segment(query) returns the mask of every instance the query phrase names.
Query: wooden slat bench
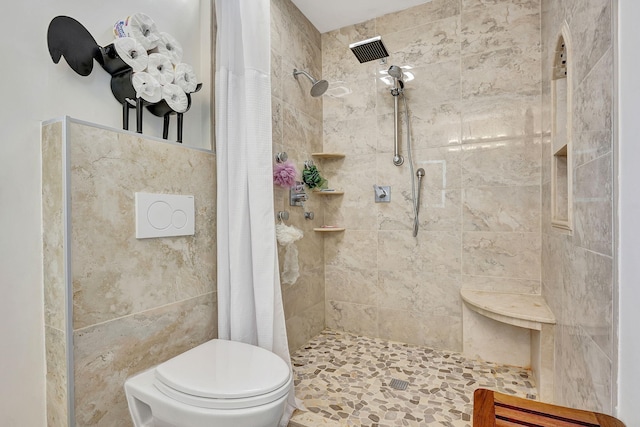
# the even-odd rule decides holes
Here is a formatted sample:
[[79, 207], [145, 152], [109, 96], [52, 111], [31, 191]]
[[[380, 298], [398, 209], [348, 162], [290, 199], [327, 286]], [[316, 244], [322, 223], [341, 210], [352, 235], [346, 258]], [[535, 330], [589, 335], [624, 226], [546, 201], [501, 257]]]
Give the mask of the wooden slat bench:
[[531, 427], [625, 427], [622, 422], [611, 416], [595, 412], [574, 409], [535, 401], [508, 395], [481, 388], [474, 392], [473, 427], [520, 427], [524, 426]]

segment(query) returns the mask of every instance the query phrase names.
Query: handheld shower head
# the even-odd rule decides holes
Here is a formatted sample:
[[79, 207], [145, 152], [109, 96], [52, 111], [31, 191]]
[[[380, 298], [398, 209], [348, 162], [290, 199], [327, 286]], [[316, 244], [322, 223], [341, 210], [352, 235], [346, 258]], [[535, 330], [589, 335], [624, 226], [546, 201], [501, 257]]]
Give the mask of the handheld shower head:
[[404, 74], [402, 70], [399, 66], [393, 65], [392, 64], [388, 70], [388, 74], [395, 79], [402, 81]]
[[425, 170], [423, 168], [419, 168], [416, 173], [417, 177], [420, 179], [422, 179], [425, 175]]
[[297, 80], [297, 76], [301, 74], [307, 77], [312, 83], [312, 87], [310, 91], [311, 97], [319, 97], [323, 95], [327, 90], [329, 85], [326, 80], [318, 80], [313, 77], [307, 72], [302, 70], [298, 70], [294, 68], [293, 75]]

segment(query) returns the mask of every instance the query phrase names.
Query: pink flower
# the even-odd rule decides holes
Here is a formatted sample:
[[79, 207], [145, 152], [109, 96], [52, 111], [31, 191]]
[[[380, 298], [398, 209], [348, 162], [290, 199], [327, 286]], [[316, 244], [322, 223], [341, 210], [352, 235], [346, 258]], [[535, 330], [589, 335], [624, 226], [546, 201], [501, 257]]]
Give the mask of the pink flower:
[[293, 163], [289, 161], [286, 161], [282, 163], [275, 163], [273, 172], [274, 184], [287, 188], [294, 186], [296, 181], [295, 176], [296, 178], [297, 171]]

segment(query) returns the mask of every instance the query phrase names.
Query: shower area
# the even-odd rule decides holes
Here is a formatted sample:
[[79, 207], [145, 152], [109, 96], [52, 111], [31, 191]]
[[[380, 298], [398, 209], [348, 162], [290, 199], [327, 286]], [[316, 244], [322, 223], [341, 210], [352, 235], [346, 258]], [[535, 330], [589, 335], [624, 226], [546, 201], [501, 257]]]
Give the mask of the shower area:
[[[563, 0], [501, 1], [439, 0], [321, 34], [289, 0], [271, 0], [273, 153], [286, 152], [299, 168], [311, 159], [338, 194], [321, 196], [310, 192], [304, 208], [289, 206], [289, 191], [275, 188], [275, 210], [289, 212], [288, 223], [302, 230], [305, 236], [298, 242], [300, 276], [296, 283], [282, 287], [290, 349], [303, 359], [305, 351], [332, 336], [342, 343], [356, 339], [356, 348], [377, 347], [384, 340], [456, 353], [463, 351], [462, 289], [544, 295], [557, 320], [555, 331], [555, 403], [611, 413], [615, 405], [615, 300], [613, 222], [613, 153], [612, 130], [613, 30], [611, 1], [594, 0], [578, 5]], [[573, 220], [569, 230], [551, 225], [554, 113], [553, 69], [556, 49], [563, 25], [573, 34], [571, 49], [572, 120], [569, 127], [572, 142]], [[389, 55], [384, 64], [377, 60], [360, 63], [348, 46], [380, 35]], [[404, 165], [394, 165], [394, 103], [399, 100], [399, 154], [404, 157]], [[402, 70], [405, 100], [390, 95], [396, 81], [389, 69], [393, 64]], [[391, 186], [391, 203], [376, 203], [372, 186]], [[421, 170], [418, 232], [414, 237], [414, 190]], [[318, 78], [330, 84], [321, 97], [310, 96], [309, 89]], [[407, 127], [404, 100], [408, 109], [414, 171], [407, 161]], [[518, 377], [519, 394], [528, 394], [527, 379], [508, 371], [505, 378]], [[313, 230], [326, 224], [346, 230], [324, 234]], [[291, 76], [294, 69], [307, 71], [309, 79]], [[317, 153], [342, 153], [344, 157], [324, 158]], [[304, 211], [314, 211], [314, 220], [305, 219]]]

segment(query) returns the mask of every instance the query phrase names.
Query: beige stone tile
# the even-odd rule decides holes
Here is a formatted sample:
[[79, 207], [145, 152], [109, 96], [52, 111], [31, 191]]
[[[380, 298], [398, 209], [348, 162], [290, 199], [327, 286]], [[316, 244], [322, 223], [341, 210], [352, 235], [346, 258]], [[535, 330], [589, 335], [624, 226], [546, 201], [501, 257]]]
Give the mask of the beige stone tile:
[[[377, 261], [373, 248], [375, 248], [377, 243], [377, 232], [370, 231], [347, 230], [343, 233], [337, 233], [325, 236], [325, 267], [336, 267], [344, 269], [350, 269], [354, 268], [365, 269], [376, 269]], [[370, 248], [370, 251], [362, 251], [361, 248]]]
[[349, 156], [342, 160], [322, 162], [329, 183], [329, 187], [344, 191], [345, 195], [324, 196], [314, 194], [310, 196], [323, 199], [325, 210], [325, 224], [345, 227], [350, 230], [375, 230], [377, 220], [373, 192], [374, 177], [371, 172], [375, 169], [376, 159], [374, 155], [364, 155], [360, 156]]
[[613, 216], [612, 155], [608, 154], [575, 169], [574, 188], [574, 232], [575, 244], [598, 253], [611, 256], [613, 252]]
[[613, 103], [613, 50], [609, 49], [598, 62], [582, 82], [577, 87], [574, 93], [573, 107], [574, 111], [573, 118], [573, 130], [576, 136], [584, 132], [595, 131], [610, 130], [612, 125]]
[[327, 266], [325, 271], [326, 291], [326, 299], [337, 301], [357, 304], [375, 306], [378, 300], [378, 271], [374, 268], [341, 267], [337, 266]]
[[[321, 120], [309, 115], [298, 109], [290, 105], [283, 105], [283, 137], [285, 145], [295, 145], [300, 153], [308, 150], [311, 152], [318, 151], [322, 151], [322, 129]], [[307, 160], [305, 155], [296, 156], [292, 153], [290, 159], [293, 160], [297, 158], [298, 162], [301, 160]]]
[[67, 366], [66, 338], [64, 332], [49, 326], [45, 326], [46, 374], [47, 423], [47, 426], [54, 427], [63, 427], [68, 425], [68, 398], [67, 387], [68, 383]]
[[304, 346], [311, 339], [320, 333], [325, 327], [325, 302], [323, 301], [300, 313], [286, 320], [286, 325], [289, 347], [290, 351], [292, 352]]
[[462, 95], [463, 99], [512, 94], [527, 95], [540, 95], [540, 52], [539, 47], [526, 48], [519, 46], [515, 46], [484, 53], [462, 57]]
[[[326, 152], [339, 152], [344, 154], [349, 157], [356, 155], [376, 154], [377, 120], [374, 114], [370, 117], [365, 117], [358, 119], [345, 121], [339, 120], [326, 120], [322, 123], [323, 133], [323, 150]], [[337, 160], [324, 163], [328, 166], [336, 165], [340, 166], [344, 163]]]
[[[210, 226], [215, 223], [215, 160], [213, 154], [176, 145], [147, 140], [138, 136], [99, 129], [72, 123], [69, 139], [72, 162], [72, 263], [74, 318], [73, 322], [76, 329], [179, 300], [211, 292], [215, 285], [215, 227]], [[135, 191], [195, 195], [196, 231], [195, 236], [153, 239], [135, 239]], [[173, 166], [168, 170], [164, 165], [169, 163]]]
[[384, 339], [388, 339], [407, 343], [452, 351], [462, 351], [462, 324], [460, 315], [453, 316], [432, 314], [432, 313], [409, 312], [398, 310], [380, 308], [379, 313], [379, 324], [380, 336]]
[[283, 95], [283, 87], [282, 89], [283, 81], [282, 55], [276, 52], [276, 50], [272, 47], [271, 54], [271, 89], [272, 101], [274, 97], [275, 98], [282, 99]]
[[461, 34], [462, 55], [476, 54], [519, 45], [528, 46], [537, 46], [540, 42], [540, 5], [539, 1], [515, 2], [503, 2], [463, 11], [461, 18], [462, 25]]
[[456, 274], [446, 274], [411, 271], [393, 270], [395, 271], [379, 271], [379, 279], [378, 307], [406, 311], [412, 311], [422, 313], [428, 312], [435, 315], [447, 315], [452, 317], [461, 316], [460, 291], [460, 276]]
[[322, 97], [322, 103], [324, 119], [329, 121], [352, 120], [375, 116], [376, 112], [376, 78], [372, 76], [364, 78], [351, 78], [348, 80], [329, 80], [330, 87], [342, 87], [341, 93], [335, 93], [331, 92]]
[[485, 186], [514, 186], [539, 185], [540, 181], [541, 158], [540, 154], [541, 146], [539, 138], [521, 138], [519, 139], [491, 140], [483, 142], [462, 145], [462, 174], [463, 186], [467, 188]]
[[366, 336], [378, 336], [378, 311], [375, 306], [362, 305], [330, 300], [328, 300], [326, 306], [326, 326], [332, 329], [353, 333]]
[[294, 33], [296, 32], [304, 34], [311, 39], [312, 43], [319, 45], [320, 43], [320, 34], [318, 31], [297, 7], [290, 0], [272, 0], [283, 12], [285, 19], [291, 27], [289, 30]]
[[272, 140], [274, 144], [280, 144], [281, 147], [283, 143], [283, 101], [277, 98], [272, 97], [271, 107], [272, 123]]
[[322, 34], [322, 56], [323, 76], [331, 82], [338, 81], [347, 81], [374, 76], [377, 68], [378, 64], [374, 61], [364, 63], [360, 63], [349, 47], [350, 44], [366, 40], [377, 35], [374, 19], [357, 24], [348, 26]]
[[463, 230], [468, 231], [489, 231], [536, 232], [540, 231], [540, 186], [523, 186], [521, 187], [492, 187], [470, 188], [464, 190], [463, 217]]
[[432, 1], [393, 13], [386, 14], [376, 19], [376, 27], [380, 34], [384, 35], [408, 28], [418, 27], [426, 23], [456, 16], [460, 14], [460, 4], [459, 0], [432, 0]]
[[460, 234], [451, 232], [420, 232], [417, 237], [413, 238], [410, 231], [385, 230], [378, 233], [378, 256], [379, 270], [392, 271], [412, 271], [429, 272], [445, 274], [454, 274], [460, 272], [461, 250]]
[[567, 318], [571, 320], [571, 324], [580, 327], [598, 346], [605, 355], [611, 360], [615, 357], [613, 345], [614, 341], [613, 318], [614, 303], [613, 274], [613, 261], [611, 257], [602, 255], [580, 248], [575, 248], [571, 258], [571, 268], [570, 282], [565, 285], [564, 301], [579, 301], [581, 304], [570, 304], [566, 305]]
[[297, 78], [293, 76], [293, 68], [300, 69], [308, 72], [317, 79], [321, 79], [320, 71], [315, 72], [304, 65], [289, 58], [283, 56], [282, 65], [282, 75], [283, 101], [293, 109], [301, 112], [317, 120], [322, 120], [322, 115], [323, 101], [325, 97], [319, 98], [315, 98], [310, 95], [312, 85], [310, 80], [301, 74]]
[[416, 67], [459, 58], [460, 54], [460, 16], [454, 16], [411, 28], [400, 28], [395, 32], [384, 35], [384, 43], [390, 53], [388, 63], [403, 66], [408, 65]]
[[216, 311], [214, 293], [202, 296], [75, 331], [74, 336], [76, 425], [122, 425], [130, 419], [123, 386], [126, 378], [177, 355], [214, 337]]
[[65, 229], [63, 214], [64, 195], [63, 158], [62, 123], [57, 122], [42, 127], [42, 193], [43, 251], [44, 317], [45, 325], [61, 330], [65, 330], [66, 290], [64, 233]]
[[300, 271], [300, 276], [296, 282], [291, 285], [282, 285], [282, 295], [286, 320], [296, 316], [303, 316], [305, 312], [312, 307], [325, 300], [325, 290], [324, 268], [308, 269], [302, 268]]
[[596, 130], [592, 131], [575, 133], [572, 138], [573, 156], [574, 154], [573, 163], [574, 167], [578, 167], [606, 154], [612, 151], [613, 144], [612, 131], [611, 129], [606, 129], [604, 130]]
[[464, 101], [461, 106], [462, 126], [462, 142], [467, 143], [479, 143], [483, 141], [539, 135], [541, 134], [541, 100], [538, 94], [530, 96], [512, 95], [503, 95], [491, 97], [472, 98]]
[[464, 232], [462, 237], [463, 243], [463, 255], [462, 270], [464, 274], [483, 276], [510, 277], [535, 280], [540, 278], [540, 253], [541, 245], [539, 233], [507, 233], [485, 232]]
[[529, 294], [541, 294], [541, 285], [539, 280], [495, 277], [476, 276], [463, 274], [461, 280], [463, 289], [470, 289], [499, 292], [505, 292]]
[[612, 10], [611, 1], [595, 0], [587, 0], [583, 1], [565, 1], [565, 13], [570, 27], [573, 44], [573, 59], [574, 75], [577, 82], [581, 82], [584, 78], [613, 44]]
[[560, 383], [560, 393], [556, 392], [556, 396], [560, 397], [559, 404], [563, 405], [583, 408], [604, 413], [609, 413], [613, 410], [612, 369], [612, 362], [580, 328], [563, 327], [562, 341], [567, 344], [561, 348], [560, 367], [556, 370], [562, 372], [563, 379]]

